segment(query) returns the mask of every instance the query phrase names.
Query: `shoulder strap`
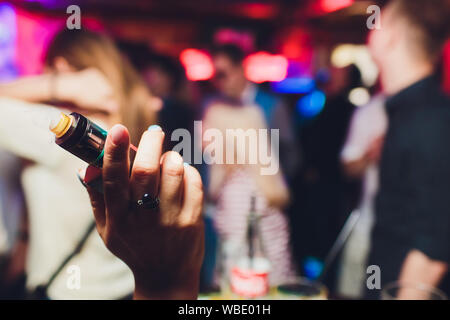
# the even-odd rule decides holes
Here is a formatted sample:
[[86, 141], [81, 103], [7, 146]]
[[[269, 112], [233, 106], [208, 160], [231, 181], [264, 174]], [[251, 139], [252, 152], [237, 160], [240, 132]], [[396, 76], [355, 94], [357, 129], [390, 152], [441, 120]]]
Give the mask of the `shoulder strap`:
[[56, 278], [73, 258], [75, 256], [81, 252], [87, 240], [92, 232], [95, 228], [96, 224], [95, 225], [95, 221], [94, 221], [89, 224], [82, 237], [79, 241], [74, 249], [61, 263], [55, 271], [54, 271], [46, 284], [42, 286], [43, 288], [48, 289], [52, 284]]

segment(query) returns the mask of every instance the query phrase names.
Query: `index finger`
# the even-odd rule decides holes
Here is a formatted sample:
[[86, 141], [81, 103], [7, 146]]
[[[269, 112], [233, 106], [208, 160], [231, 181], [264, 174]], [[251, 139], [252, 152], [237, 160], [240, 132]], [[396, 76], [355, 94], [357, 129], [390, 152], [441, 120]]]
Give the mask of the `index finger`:
[[128, 131], [123, 125], [115, 125], [110, 131], [106, 140], [104, 157], [103, 162], [103, 185], [106, 210], [106, 220], [120, 218], [120, 214], [126, 211], [128, 207], [129, 195], [129, 166], [130, 168], [129, 152], [130, 140]]

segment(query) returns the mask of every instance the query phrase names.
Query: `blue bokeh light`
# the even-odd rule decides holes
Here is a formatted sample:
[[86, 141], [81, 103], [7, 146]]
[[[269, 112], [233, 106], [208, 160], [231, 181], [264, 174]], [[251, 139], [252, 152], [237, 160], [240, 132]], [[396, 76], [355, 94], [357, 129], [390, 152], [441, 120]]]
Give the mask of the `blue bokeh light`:
[[272, 89], [276, 92], [280, 93], [297, 94], [302, 94], [307, 93], [311, 91], [315, 88], [315, 80], [310, 77], [298, 77], [294, 78], [287, 78], [282, 81], [278, 82], [272, 82]]
[[14, 9], [11, 5], [3, 2], [0, 6], [0, 45], [2, 47], [11, 45], [15, 39], [16, 33], [16, 28], [15, 13]]
[[304, 273], [305, 277], [309, 279], [310, 280], [315, 280], [321, 275], [324, 266], [322, 261], [315, 257], [306, 257], [303, 264]]
[[0, 81], [9, 80], [15, 78], [17, 75], [17, 69], [14, 64], [15, 50], [17, 29], [16, 22], [16, 16], [14, 8], [10, 4], [6, 3], [2, 3], [0, 6]]
[[297, 111], [303, 116], [307, 118], [313, 117], [319, 114], [323, 109], [326, 101], [326, 97], [323, 91], [318, 90], [314, 90], [314, 91], [304, 96], [298, 100], [297, 105]]

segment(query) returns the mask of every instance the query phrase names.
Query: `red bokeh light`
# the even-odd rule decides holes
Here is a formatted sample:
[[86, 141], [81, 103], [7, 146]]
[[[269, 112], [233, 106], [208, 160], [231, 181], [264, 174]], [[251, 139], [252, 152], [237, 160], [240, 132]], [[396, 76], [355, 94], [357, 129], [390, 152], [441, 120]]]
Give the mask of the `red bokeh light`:
[[328, 12], [332, 12], [349, 6], [353, 4], [354, 0], [321, 0], [320, 3], [320, 7], [323, 11]]
[[248, 56], [244, 62], [245, 74], [248, 80], [258, 83], [269, 81], [273, 82], [277, 81], [281, 81], [286, 78], [288, 65], [288, 60], [282, 55], [273, 55], [269, 53], [261, 51]]
[[245, 15], [251, 18], [256, 19], [268, 19], [272, 18], [276, 15], [278, 11], [278, 7], [276, 5], [261, 3], [248, 3], [246, 4], [240, 4], [236, 6], [238, 12], [240, 12]]
[[53, 19], [36, 15], [20, 9], [16, 9], [16, 25], [17, 29], [16, 50], [16, 62], [20, 69], [20, 74], [24, 75], [35, 74], [42, 72], [43, 65], [42, 61], [47, 47], [49, 43], [59, 29], [63, 27], [64, 23], [61, 19]]
[[443, 65], [444, 71], [443, 69], [444, 77], [444, 88], [446, 92], [450, 93], [450, 40], [448, 40], [445, 46], [443, 56]]
[[184, 67], [186, 72], [186, 76], [189, 80], [194, 81], [208, 80], [213, 76], [214, 72], [214, 67], [210, 58], [209, 55], [197, 49], [188, 48], [182, 51], [180, 55], [180, 60]]

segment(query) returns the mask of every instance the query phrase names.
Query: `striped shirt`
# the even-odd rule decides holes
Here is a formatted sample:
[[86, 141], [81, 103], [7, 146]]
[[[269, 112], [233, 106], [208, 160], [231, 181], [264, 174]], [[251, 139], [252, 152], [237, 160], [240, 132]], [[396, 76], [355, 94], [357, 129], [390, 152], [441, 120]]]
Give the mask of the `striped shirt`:
[[264, 252], [271, 263], [271, 270], [269, 278], [270, 284], [274, 286], [284, 283], [296, 276], [293, 268], [289, 240], [288, 221], [286, 216], [279, 209], [268, 207], [265, 199], [258, 191], [254, 182], [251, 178], [251, 175], [243, 169], [236, 169], [229, 176], [223, 186], [218, 199], [216, 216], [215, 217], [215, 225], [219, 234], [224, 241], [230, 241], [245, 244], [245, 239], [247, 227], [247, 221], [250, 210], [251, 200], [252, 195], [256, 195], [256, 213], [263, 216], [259, 221], [259, 228], [262, 239]]

